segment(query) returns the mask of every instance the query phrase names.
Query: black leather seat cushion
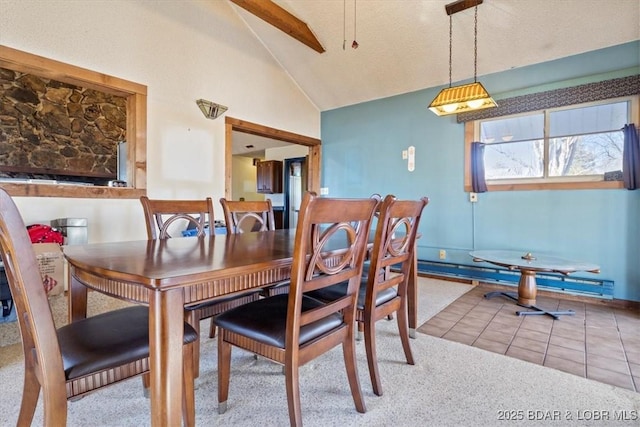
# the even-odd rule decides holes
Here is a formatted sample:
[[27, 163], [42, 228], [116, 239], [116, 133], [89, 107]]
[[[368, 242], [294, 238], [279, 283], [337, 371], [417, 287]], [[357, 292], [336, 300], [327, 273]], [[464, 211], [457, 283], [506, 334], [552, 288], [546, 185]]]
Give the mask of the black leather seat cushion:
[[[148, 307], [142, 306], [133, 306], [116, 310], [71, 323], [60, 328], [57, 333], [63, 361], [64, 370], [67, 380], [80, 377], [94, 372], [119, 366], [149, 356], [149, 328]], [[190, 326], [179, 319], [184, 325], [184, 343], [190, 343], [196, 341], [198, 333]]]
[[[259, 342], [281, 348], [285, 348], [285, 340], [288, 294], [283, 294], [262, 299], [227, 311], [217, 316], [214, 321], [219, 327], [248, 337]], [[337, 313], [301, 327], [299, 341], [300, 345], [342, 325], [343, 321], [342, 316]], [[307, 296], [302, 297], [302, 312], [324, 305], [323, 303]]]
[[[345, 295], [347, 290], [348, 284], [346, 281], [332, 286], [307, 293], [309, 296], [320, 300], [329, 301], [335, 300]], [[389, 288], [377, 293], [376, 299], [376, 307], [396, 297], [397, 293], [396, 288]], [[361, 282], [358, 294], [357, 308], [360, 310], [364, 310], [367, 284], [367, 279], [363, 278]]]

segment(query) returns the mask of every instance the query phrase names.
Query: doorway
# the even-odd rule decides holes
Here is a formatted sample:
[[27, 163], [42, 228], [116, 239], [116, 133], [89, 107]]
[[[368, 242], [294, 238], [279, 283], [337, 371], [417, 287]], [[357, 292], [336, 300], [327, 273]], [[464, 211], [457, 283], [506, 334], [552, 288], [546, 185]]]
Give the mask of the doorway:
[[233, 132], [242, 132], [291, 143], [305, 146], [309, 148], [309, 153], [306, 160], [307, 174], [306, 186], [303, 190], [313, 191], [319, 194], [320, 186], [320, 168], [321, 140], [315, 138], [265, 126], [229, 117], [225, 117], [225, 198], [232, 199], [232, 159], [233, 153], [232, 144]]

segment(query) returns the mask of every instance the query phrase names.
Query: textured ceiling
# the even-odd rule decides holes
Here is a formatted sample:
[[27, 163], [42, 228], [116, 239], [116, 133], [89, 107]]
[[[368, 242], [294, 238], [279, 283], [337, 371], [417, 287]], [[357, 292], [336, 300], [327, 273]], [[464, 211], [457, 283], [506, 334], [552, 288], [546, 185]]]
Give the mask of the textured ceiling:
[[[452, 0], [357, 0], [356, 32], [359, 49], [350, 48], [354, 37], [354, 0], [274, 0], [277, 4], [307, 23], [326, 50], [321, 55], [237, 6], [230, 4], [301, 89], [321, 111], [446, 84], [449, 80], [449, 19], [443, 7]], [[478, 8], [478, 76], [556, 59], [640, 39], [640, 0], [486, 0]], [[473, 26], [474, 12], [472, 8], [453, 15], [453, 82], [473, 78]], [[346, 26], [346, 46], [343, 51], [343, 31]]]
[[264, 137], [241, 132], [234, 131], [232, 135], [232, 154], [252, 158], [258, 158], [263, 159], [265, 155], [264, 149], [283, 147], [291, 144], [286, 142]]

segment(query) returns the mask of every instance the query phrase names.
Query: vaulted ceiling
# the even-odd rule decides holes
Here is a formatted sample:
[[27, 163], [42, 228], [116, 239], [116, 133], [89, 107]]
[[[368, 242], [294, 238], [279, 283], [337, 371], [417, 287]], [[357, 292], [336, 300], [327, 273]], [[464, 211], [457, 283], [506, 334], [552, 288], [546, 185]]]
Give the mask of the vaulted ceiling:
[[[273, 0], [276, 4], [306, 23], [326, 52], [319, 53], [235, 4], [229, 2], [246, 24], [314, 104], [322, 111], [446, 84], [449, 80], [449, 19], [444, 6], [454, 0]], [[636, 0], [485, 0], [478, 8], [478, 76], [556, 59], [640, 39], [640, 2]], [[453, 82], [473, 78], [474, 8], [453, 14]], [[354, 37], [354, 24], [358, 49], [351, 48]]]

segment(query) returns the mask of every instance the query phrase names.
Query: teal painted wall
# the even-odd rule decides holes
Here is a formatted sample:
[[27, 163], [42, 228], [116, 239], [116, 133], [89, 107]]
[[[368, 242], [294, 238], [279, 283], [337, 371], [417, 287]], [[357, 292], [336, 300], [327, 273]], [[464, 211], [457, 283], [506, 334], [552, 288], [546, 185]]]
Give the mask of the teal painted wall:
[[[419, 259], [438, 260], [438, 249], [447, 249], [447, 262], [471, 263], [468, 251], [476, 249], [509, 249], [541, 253], [595, 263], [601, 265], [601, 274], [591, 276], [615, 280], [615, 298], [640, 301], [640, 190], [579, 190], [491, 192], [480, 194], [478, 203], [471, 204], [463, 188], [464, 125], [456, 122], [455, 117], [438, 117], [425, 108], [442, 87], [437, 87], [323, 112], [321, 118], [322, 152], [322, 187], [327, 187], [331, 197], [367, 197], [374, 193], [393, 194], [400, 198], [417, 198], [424, 195], [430, 198], [420, 229], [422, 236], [418, 244]], [[498, 101], [502, 98], [640, 73], [640, 41], [549, 62], [484, 76], [479, 79]], [[410, 173], [400, 153], [411, 145], [416, 147], [416, 169]]]

